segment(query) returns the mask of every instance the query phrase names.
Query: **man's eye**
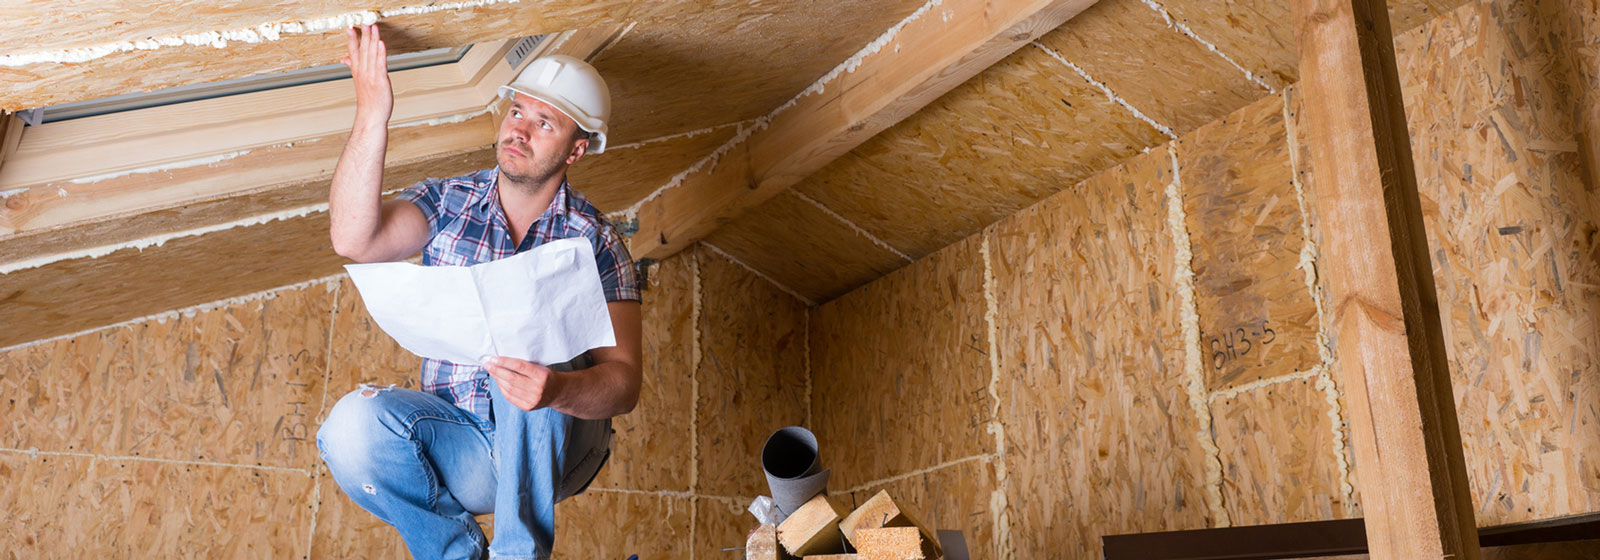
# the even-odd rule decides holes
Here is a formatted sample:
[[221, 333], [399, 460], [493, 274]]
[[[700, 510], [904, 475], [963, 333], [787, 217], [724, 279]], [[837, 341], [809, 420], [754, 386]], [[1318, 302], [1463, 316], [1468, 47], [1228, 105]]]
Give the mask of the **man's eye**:
[[541, 128], [547, 129], [552, 129], [553, 127], [547, 122], [540, 122]]
[[516, 118], [521, 118], [522, 115], [520, 111], [513, 110], [511, 113], [512, 116]]

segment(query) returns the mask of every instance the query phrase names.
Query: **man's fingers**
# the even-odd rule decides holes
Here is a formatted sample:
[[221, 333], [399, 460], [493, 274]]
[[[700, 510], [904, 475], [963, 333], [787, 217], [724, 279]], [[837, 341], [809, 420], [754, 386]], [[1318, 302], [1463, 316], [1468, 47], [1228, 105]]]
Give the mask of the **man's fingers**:
[[357, 37], [358, 31], [353, 27], [346, 29], [347, 45], [347, 50], [348, 56], [345, 60], [355, 61], [359, 54], [359, 45]]

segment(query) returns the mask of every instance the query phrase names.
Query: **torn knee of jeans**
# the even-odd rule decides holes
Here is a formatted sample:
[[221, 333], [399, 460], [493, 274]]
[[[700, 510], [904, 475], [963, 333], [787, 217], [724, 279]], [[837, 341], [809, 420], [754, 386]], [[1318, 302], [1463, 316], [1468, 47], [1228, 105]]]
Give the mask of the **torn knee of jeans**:
[[375, 495], [376, 491], [375, 487], [371, 484], [365, 484], [361, 487], [367, 494]]
[[385, 387], [376, 385], [371, 383], [361, 383], [360, 386], [361, 395], [366, 398], [372, 398], [376, 396], [380, 393], [394, 389], [397, 385], [391, 384]]

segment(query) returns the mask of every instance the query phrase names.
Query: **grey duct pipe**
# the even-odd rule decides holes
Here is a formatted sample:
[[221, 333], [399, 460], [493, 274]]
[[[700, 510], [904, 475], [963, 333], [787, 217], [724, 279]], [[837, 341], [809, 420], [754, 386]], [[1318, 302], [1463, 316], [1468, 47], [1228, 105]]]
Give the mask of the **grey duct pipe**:
[[769, 437], [762, 448], [761, 462], [778, 515], [776, 523], [780, 523], [814, 496], [824, 492], [831, 471], [822, 469], [817, 441], [813, 433], [803, 427], [791, 426], [777, 430]]

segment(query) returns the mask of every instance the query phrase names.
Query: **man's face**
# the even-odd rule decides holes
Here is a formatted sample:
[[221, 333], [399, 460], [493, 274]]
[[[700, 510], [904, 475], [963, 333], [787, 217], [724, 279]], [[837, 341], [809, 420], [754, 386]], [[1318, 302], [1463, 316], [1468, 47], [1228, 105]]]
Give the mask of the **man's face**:
[[496, 156], [502, 173], [512, 181], [527, 185], [537, 185], [559, 173], [582, 156], [588, 145], [588, 138], [579, 138], [579, 129], [574, 121], [549, 104], [519, 93], [514, 96], [500, 127], [496, 148]]

